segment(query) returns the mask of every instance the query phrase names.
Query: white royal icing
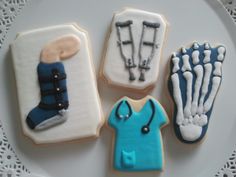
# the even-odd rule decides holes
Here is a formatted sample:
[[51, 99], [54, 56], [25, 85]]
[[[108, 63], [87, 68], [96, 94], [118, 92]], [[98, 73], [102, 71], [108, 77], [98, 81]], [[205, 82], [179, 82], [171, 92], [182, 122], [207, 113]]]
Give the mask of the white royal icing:
[[219, 47], [217, 51], [218, 51], [218, 55], [217, 59], [220, 61], [223, 61], [224, 59], [225, 49], [226, 48], [222, 46], [220, 47]]
[[215, 62], [214, 65], [215, 68], [213, 74], [217, 76], [221, 76], [222, 75], [221, 71], [222, 63], [220, 62]]
[[205, 43], [204, 46], [204, 47], [206, 50], [210, 49], [210, 47], [209, 43]]
[[182, 47], [181, 50], [181, 51], [184, 55], [187, 51], [185, 47]]
[[194, 67], [194, 71], [197, 77], [196, 76], [196, 80], [194, 86], [193, 100], [191, 110], [192, 115], [195, 115], [197, 113], [198, 101], [199, 96], [202, 82], [203, 76], [203, 67], [200, 65], [198, 65]]
[[180, 124], [178, 125], [182, 124], [183, 118], [184, 120], [183, 105], [182, 100], [180, 87], [179, 84], [179, 78], [178, 74], [174, 73], [176, 74], [174, 74], [171, 76], [173, 87], [173, 96], [174, 98], [178, 109], [176, 119], [177, 124]]
[[213, 82], [212, 87], [210, 94], [208, 98], [204, 104], [204, 113], [208, 112], [212, 106], [214, 100], [217, 93], [218, 89], [220, 85], [221, 79], [221, 77], [214, 76], [212, 82]]
[[196, 126], [193, 124], [188, 124], [184, 126], [180, 126], [180, 131], [182, 136], [184, 140], [188, 141], [192, 141], [198, 138], [202, 131], [202, 128], [200, 126]]
[[211, 61], [210, 60], [211, 50], [204, 50], [204, 56], [203, 63], [207, 63]]
[[185, 77], [187, 84], [187, 93], [186, 91], [187, 99], [186, 104], [184, 109], [184, 113], [185, 117], [187, 117], [191, 116], [191, 111], [192, 95], [192, 81], [193, 77], [191, 72], [187, 71], [189, 72], [184, 72], [183, 75]]
[[212, 66], [209, 62], [208, 64], [205, 64], [204, 67], [205, 72], [202, 86], [200, 101], [199, 100], [198, 114], [202, 114], [203, 112], [203, 106], [205, 97], [208, 91], [209, 83], [212, 70]]
[[193, 49], [197, 50], [199, 47], [198, 43], [196, 42], [194, 42], [193, 45]]
[[183, 65], [181, 70], [184, 72], [187, 70], [190, 71], [191, 69], [191, 67], [189, 61], [189, 56], [187, 55], [183, 55], [182, 60], [183, 58]]
[[[94, 73], [92, 60], [90, 52], [87, 33], [75, 24], [67, 24], [65, 25], [61, 25], [39, 29], [21, 33], [17, 37], [13, 44], [11, 46], [13, 57], [13, 64], [15, 72], [16, 81], [18, 96], [21, 122], [24, 134], [32, 139], [36, 144], [49, 143], [53, 143], [78, 139], [94, 136], [97, 136], [100, 128], [103, 122], [103, 117], [96, 82], [96, 78]], [[69, 101], [69, 110], [67, 114], [67, 121], [57, 126], [38, 132], [32, 131], [26, 124], [25, 118], [31, 109], [38, 105], [40, 98], [40, 92], [38, 84], [37, 71], [37, 66], [40, 60], [40, 53], [44, 45], [59, 37], [68, 34], [73, 34], [79, 37], [80, 41], [80, 49], [78, 53], [67, 60], [63, 60], [63, 62], [67, 76], [67, 85]]]
[[193, 64], [198, 64], [199, 62], [199, 52], [200, 51], [197, 50], [193, 51], [192, 56]]
[[173, 56], [172, 61], [174, 66], [173, 67], [172, 71], [173, 73], [178, 71], [180, 69], [179, 64], [179, 59], [180, 61], [179, 57], [176, 57], [173, 53]]

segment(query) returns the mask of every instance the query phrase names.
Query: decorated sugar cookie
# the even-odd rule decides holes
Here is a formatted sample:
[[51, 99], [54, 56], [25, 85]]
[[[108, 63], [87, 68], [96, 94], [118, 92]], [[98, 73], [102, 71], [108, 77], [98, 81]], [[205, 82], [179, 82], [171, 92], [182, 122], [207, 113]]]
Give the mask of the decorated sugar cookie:
[[214, 47], [207, 43], [200, 45], [197, 43], [193, 43], [192, 47], [188, 48], [182, 48], [180, 52], [172, 55], [171, 61], [171, 65], [169, 81], [169, 89], [175, 104], [174, 117], [174, 127], [176, 135], [182, 142], [187, 143], [195, 143], [200, 141], [205, 135], [207, 131], [214, 102], [221, 83], [222, 77], [222, 65], [225, 57], [226, 51], [225, 47], [221, 45]]
[[114, 136], [113, 165], [114, 169], [122, 171], [138, 171], [159, 170], [163, 169], [164, 162], [163, 155], [162, 138], [160, 129], [168, 123], [168, 118], [166, 113], [162, 106], [153, 98], [148, 96], [140, 100], [133, 100], [127, 97], [120, 99], [115, 105], [112, 110], [108, 119], [108, 125], [114, 129], [115, 136]]
[[88, 37], [87, 33], [75, 24], [67, 24], [38, 29], [21, 33], [17, 37], [11, 46], [13, 58], [13, 65], [15, 72], [16, 81], [19, 105], [21, 122], [24, 134], [38, 144], [49, 143], [54, 143], [98, 136], [100, 128], [103, 123], [103, 117], [97, 89], [96, 80], [88, 42]]
[[158, 14], [135, 9], [125, 9], [115, 14], [111, 24], [111, 29], [107, 43], [103, 60], [103, 65], [101, 69], [101, 75], [109, 84], [125, 88], [132, 89], [136, 91], [144, 91], [149, 88], [152, 87], [157, 79], [159, 70], [159, 66], [163, 44], [164, 43], [167, 24], [163, 16]]

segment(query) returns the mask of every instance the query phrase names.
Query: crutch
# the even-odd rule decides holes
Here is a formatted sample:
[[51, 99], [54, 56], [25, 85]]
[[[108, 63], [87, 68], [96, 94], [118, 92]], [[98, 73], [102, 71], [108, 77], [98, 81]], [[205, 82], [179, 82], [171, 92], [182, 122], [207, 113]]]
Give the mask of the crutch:
[[[128, 69], [129, 73], [129, 80], [131, 81], [135, 80], [135, 77], [132, 69], [136, 67], [136, 66], [134, 62], [134, 43], [133, 39], [131, 26], [133, 22], [130, 20], [123, 22], [116, 22], [115, 24], [117, 29], [118, 43], [120, 50], [121, 55], [125, 63], [125, 67]], [[128, 28], [129, 34], [129, 39], [127, 40], [122, 40], [121, 30], [127, 28]], [[131, 45], [131, 55], [130, 57], [125, 54], [124, 51], [124, 47], [129, 46], [127, 45]]]
[[[143, 25], [141, 37], [139, 49], [139, 59], [140, 57], [139, 63], [140, 75], [139, 80], [141, 81], [145, 81], [145, 71], [149, 70], [150, 68], [150, 63], [155, 53], [155, 49], [159, 47], [158, 46], [156, 43], [156, 38], [158, 29], [160, 26], [160, 24], [158, 23], [153, 23], [145, 21], [143, 21]], [[145, 33], [147, 28], [153, 29], [154, 31], [153, 40], [151, 42], [144, 39], [145, 37]], [[144, 51], [142, 50], [144, 46], [151, 47], [150, 55], [147, 57], [143, 57], [142, 52]]]

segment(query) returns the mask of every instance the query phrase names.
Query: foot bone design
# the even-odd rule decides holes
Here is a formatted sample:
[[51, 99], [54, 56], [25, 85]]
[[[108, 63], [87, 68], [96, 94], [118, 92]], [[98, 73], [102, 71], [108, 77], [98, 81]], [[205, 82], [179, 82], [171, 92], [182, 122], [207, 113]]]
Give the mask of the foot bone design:
[[192, 47], [188, 49], [182, 48], [180, 53], [174, 53], [171, 58], [171, 75], [169, 81], [169, 89], [171, 93], [173, 99], [175, 103], [175, 109], [174, 126], [177, 137], [183, 142], [188, 143], [194, 143], [200, 141], [204, 136], [207, 130], [209, 121], [213, 106], [216, 95], [221, 83], [222, 77], [222, 64], [224, 60], [226, 51], [225, 47], [221, 45], [213, 49], [208, 42], [200, 46], [198, 43], [194, 43]]

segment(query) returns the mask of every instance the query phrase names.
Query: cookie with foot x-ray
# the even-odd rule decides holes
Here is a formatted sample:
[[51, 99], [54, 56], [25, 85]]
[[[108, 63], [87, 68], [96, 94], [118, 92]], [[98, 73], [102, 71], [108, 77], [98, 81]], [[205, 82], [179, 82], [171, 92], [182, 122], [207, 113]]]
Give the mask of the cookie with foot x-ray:
[[188, 143], [195, 143], [200, 141], [205, 135], [207, 131], [211, 115], [214, 102], [222, 80], [222, 67], [226, 52], [224, 45], [212, 46], [208, 43], [201, 45], [197, 43], [193, 43], [192, 47], [188, 48], [183, 48], [178, 52], [172, 54], [170, 65], [169, 90], [171, 94], [173, 100], [175, 104], [174, 113], [174, 127], [176, 135], [181, 142]]
[[75, 24], [65, 24], [56, 26], [48, 27], [20, 33], [11, 46], [12, 55], [15, 74], [20, 115], [23, 132], [26, 136], [30, 138], [37, 144], [63, 142], [98, 136], [100, 128], [103, 123], [103, 117], [100, 103], [100, 99], [98, 94], [95, 75], [89, 45], [88, 33]]
[[115, 13], [111, 24], [109, 34], [109, 38], [105, 46], [103, 61], [102, 66], [100, 72], [101, 77], [109, 84], [115, 86], [131, 89], [134, 91], [144, 91], [148, 90], [154, 86], [158, 77], [159, 69], [159, 65], [161, 57], [161, 53], [163, 45], [165, 40], [165, 36], [167, 28], [167, 22], [163, 16], [155, 13], [134, 9], [127, 8], [119, 12]]

